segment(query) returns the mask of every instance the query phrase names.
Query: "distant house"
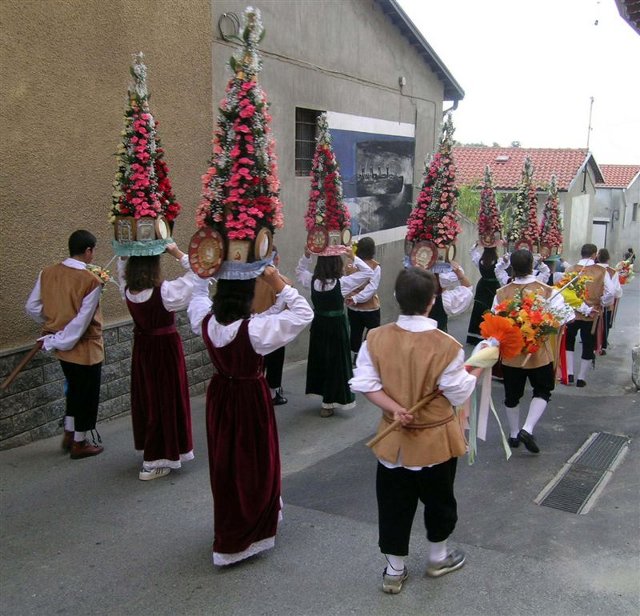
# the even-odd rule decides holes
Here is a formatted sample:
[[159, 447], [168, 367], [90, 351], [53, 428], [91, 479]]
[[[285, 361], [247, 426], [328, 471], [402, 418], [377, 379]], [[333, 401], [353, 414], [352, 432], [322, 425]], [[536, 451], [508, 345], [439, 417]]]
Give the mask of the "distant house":
[[612, 262], [620, 259], [627, 248], [632, 246], [637, 252], [640, 242], [640, 165], [608, 165], [602, 164], [601, 168], [604, 178], [603, 182], [596, 185], [596, 205], [594, 221], [594, 226], [599, 225], [599, 236], [603, 238], [601, 243], [609, 249]]
[[480, 188], [485, 167], [489, 166], [492, 172], [495, 190], [499, 194], [514, 195], [518, 188], [526, 156], [531, 159], [534, 168], [533, 179], [537, 187], [540, 216], [547, 195], [546, 191], [552, 174], [556, 175], [559, 194], [559, 199], [564, 228], [564, 256], [571, 261], [577, 258], [582, 244], [592, 240], [593, 232], [592, 222], [595, 215], [596, 185], [604, 181], [603, 175], [592, 154], [586, 149], [560, 149], [540, 148], [456, 146], [453, 153], [457, 170], [456, 177], [458, 185], [466, 185]]

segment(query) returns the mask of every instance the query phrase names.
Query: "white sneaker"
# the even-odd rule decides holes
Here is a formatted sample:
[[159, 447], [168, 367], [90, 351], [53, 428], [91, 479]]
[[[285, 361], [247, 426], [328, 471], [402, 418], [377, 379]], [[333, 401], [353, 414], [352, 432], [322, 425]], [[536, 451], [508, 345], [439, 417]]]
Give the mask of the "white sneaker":
[[160, 467], [148, 470], [143, 467], [139, 474], [139, 479], [144, 481], [151, 480], [163, 477], [170, 473], [171, 469], [167, 467]]

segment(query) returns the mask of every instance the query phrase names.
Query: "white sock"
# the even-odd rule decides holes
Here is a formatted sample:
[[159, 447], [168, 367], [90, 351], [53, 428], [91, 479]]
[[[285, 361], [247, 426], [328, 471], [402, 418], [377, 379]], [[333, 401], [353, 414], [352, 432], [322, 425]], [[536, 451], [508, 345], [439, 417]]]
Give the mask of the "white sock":
[[67, 431], [74, 431], [74, 423], [75, 421], [73, 416], [64, 416], [64, 430]]
[[510, 408], [505, 406], [505, 411], [507, 416], [508, 424], [509, 422], [510, 436], [512, 438], [516, 438], [518, 434], [520, 425], [519, 420], [520, 410], [520, 406], [519, 404], [514, 407]]
[[86, 431], [75, 431], [74, 436], [74, 441], [77, 442], [82, 442], [82, 441], [86, 440]]
[[574, 351], [566, 351], [566, 355], [567, 373], [572, 376], [574, 375]]
[[428, 558], [430, 563], [440, 562], [446, 559], [447, 555], [447, 541], [445, 540], [440, 542], [432, 542], [428, 541], [428, 552], [429, 550]]
[[531, 401], [529, 409], [523, 429], [530, 434], [533, 434], [535, 426], [545, 411], [548, 402], [541, 398], [535, 397]]
[[400, 575], [403, 573], [405, 565], [404, 564], [404, 557], [386, 554], [385, 555], [388, 564], [387, 567], [387, 574], [392, 575]]
[[276, 396], [277, 390], [278, 389], [270, 388], [271, 399], [272, 398], [274, 398]]
[[580, 368], [578, 378], [580, 380], [586, 381], [586, 376], [589, 369], [592, 365], [592, 360], [588, 359], [581, 359]]
[[335, 403], [324, 403], [323, 401], [321, 408], [326, 409], [334, 409], [335, 407]]

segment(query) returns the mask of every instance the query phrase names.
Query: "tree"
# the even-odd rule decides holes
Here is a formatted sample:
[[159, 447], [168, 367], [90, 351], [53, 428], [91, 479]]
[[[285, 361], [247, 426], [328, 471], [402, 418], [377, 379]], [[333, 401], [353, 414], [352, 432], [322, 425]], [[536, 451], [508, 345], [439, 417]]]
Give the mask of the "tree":
[[456, 208], [458, 193], [455, 183], [455, 167], [452, 156], [452, 149], [454, 129], [450, 113], [443, 126], [438, 149], [431, 162], [426, 164], [421, 191], [407, 221], [407, 240], [415, 242], [426, 240], [433, 241], [439, 248], [454, 243], [461, 230], [458, 220], [458, 214]]
[[249, 7], [244, 11], [242, 35], [238, 40], [243, 47], [230, 58], [229, 65], [234, 74], [227, 84], [225, 98], [220, 102], [213, 142], [213, 152], [209, 169], [203, 177], [202, 197], [196, 215], [197, 227], [211, 226], [231, 240], [254, 240], [260, 227], [266, 227], [272, 232], [283, 224], [274, 141], [271, 135], [267, 98], [257, 79], [263, 65], [257, 48], [264, 35], [260, 10]]

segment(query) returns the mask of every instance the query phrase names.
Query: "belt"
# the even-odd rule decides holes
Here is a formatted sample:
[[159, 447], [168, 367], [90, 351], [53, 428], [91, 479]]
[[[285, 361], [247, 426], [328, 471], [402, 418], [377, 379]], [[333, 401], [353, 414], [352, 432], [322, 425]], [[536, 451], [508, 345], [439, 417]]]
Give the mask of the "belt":
[[345, 314], [344, 309], [340, 310], [326, 311], [317, 311], [314, 313], [318, 316], [329, 317], [335, 317], [344, 316]]
[[235, 376], [227, 375], [219, 373], [213, 374], [213, 378], [217, 378], [216, 377], [228, 380], [248, 381], [253, 380], [258, 380], [263, 375], [259, 374], [253, 376]]
[[142, 330], [138, 328], [134, 328], [134, 335], [140, 335], [159, 336], [172, 334], [177, 332], [175, 324], [173, 325], [151, 329]]

